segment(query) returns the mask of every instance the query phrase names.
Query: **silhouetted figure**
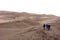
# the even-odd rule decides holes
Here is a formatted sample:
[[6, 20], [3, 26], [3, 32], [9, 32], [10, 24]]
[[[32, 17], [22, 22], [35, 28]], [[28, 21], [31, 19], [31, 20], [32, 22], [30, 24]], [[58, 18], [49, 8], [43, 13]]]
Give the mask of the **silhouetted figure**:
[[48, 30], [50, 30], [50, 25], [48, 25]]
[[43, 28], [45, 31], [45, 25], [44, 23]]

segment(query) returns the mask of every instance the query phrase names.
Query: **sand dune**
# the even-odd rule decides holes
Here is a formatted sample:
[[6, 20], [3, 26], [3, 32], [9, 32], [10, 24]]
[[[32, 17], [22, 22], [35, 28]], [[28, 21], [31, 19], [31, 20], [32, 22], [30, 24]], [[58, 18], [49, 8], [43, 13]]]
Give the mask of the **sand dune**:
[[[60, 40], [60, 17], [59, 17], [52, 15], [48, 15], [40, 14], [42, 15], [37, 14], [33, 14], [25, 12], [19, 12], [21, 13], [17, 12], [13, 12], [5, 11], [0, 11], [0, 40]], [[51, 25], [51, 30], [49, 31], [45, 30], [44, 31], [42, 27], [44, 23], [47, 23]]]

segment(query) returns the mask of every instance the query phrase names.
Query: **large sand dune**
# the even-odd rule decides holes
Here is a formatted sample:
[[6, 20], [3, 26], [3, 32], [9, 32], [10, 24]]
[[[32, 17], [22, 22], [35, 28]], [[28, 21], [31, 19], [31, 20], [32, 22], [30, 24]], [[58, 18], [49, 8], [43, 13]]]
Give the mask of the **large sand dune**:
[[[20, 13], [18, 12], [3, 11], [0, 11], [0, 40], [60, 40], [60, 17], [59, 17], [52, 15], [47, 15], [43, 14], [39, 15], [40, 14], [34, 14], [23, 12]], [[44, 23], [47, 23], [51, 25], [51, 30], [49, 31], [45, 30], [44, 31], [42, 27]]]

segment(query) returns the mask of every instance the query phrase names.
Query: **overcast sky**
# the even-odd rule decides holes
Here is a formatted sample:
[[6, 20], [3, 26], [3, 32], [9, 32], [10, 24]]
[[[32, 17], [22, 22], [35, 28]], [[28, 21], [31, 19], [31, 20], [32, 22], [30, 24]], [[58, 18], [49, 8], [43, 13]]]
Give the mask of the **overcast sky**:
[[41, 14], [52, 14], [60, 16], [60, 0], [0, 0], [0, 10], [15, 11], [21, 12], [25, 12], [36, 13]]

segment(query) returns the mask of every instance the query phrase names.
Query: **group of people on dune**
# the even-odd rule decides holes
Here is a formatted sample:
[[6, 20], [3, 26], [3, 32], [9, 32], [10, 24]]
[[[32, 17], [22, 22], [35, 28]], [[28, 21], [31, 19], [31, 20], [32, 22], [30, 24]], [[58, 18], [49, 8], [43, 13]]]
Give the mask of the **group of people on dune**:
[[50, 30], [50, 27], [52, 27], [48, 24], [43, 24], [43, 29], [46, 30]]

